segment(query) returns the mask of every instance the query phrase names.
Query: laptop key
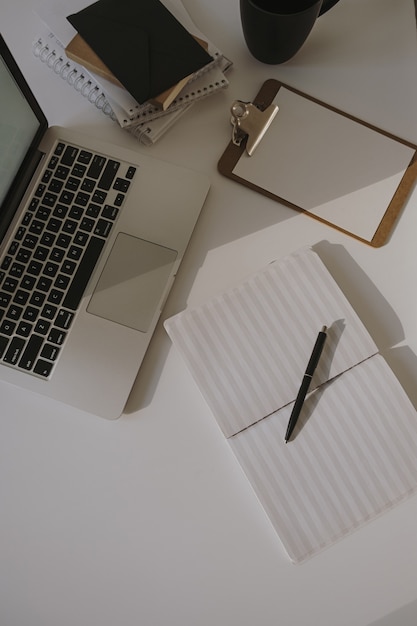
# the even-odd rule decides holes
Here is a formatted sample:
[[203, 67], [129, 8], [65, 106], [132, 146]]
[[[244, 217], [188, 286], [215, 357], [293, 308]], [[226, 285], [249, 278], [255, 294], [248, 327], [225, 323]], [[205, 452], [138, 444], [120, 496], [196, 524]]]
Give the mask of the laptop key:
[[10, 320], [6, 319], [1, 323], [0, 327], [0, 331], [3, 335], [12, 336], [16, 327], [16, 324]]
[[48, 257], [49, 253], [49, 249], [43, 246], [38, 246], [34, 252], [33, 257], [37, 260], [41, 261], [45, 261]]
[[51, 361], [55, 361], [59, 353], [60, 349], [55, 345], [47, 343], [45, 343], [40, 354], [40, 356]]
[[93, 195], [92, 199], [93, 203], [98, 204], [104, 204], [105, 201], [107, 197], [107, 193], [106, 193], [102, 190], [96, 190]]
[[62, 345], [66, 337], [66, 332], [58, 328], [52, 328], [48, 336], [48, 342], [58, 345]]
[[3, 292], [0, 292], [0, 306], [3, 307], [7, 307], [9, 304], [11, 299], [11, 295]]
[[11, 304], [7, 312], [7, 317], [12, 320], [15, 321], [19, 320], [20, 317], [23, 311], [23, 307], [13, 304]]
[[38, 359], [35, 366], [33, 371], [40, 376], [47, 378], [50, 374], [52, 370], [53, 364], [42, 359]]
[[71, 204], [74, 198], [75, 193], [65, 190], [64, 190], [59, 197], [59, 201], [64, 204], [69, 205]]
[[78, 156], [77, 161], [84, 164], [88, 164], [90, 162], [92, 157], [92, 153], [90, 151], [82, 150], [81, 150]]
[[133, 179], [134, 176], [136, 172], [136, 167], [132, 166], [130, 166], [126, 174], [126, 178], [131, 179], [129, 180]]
[[29, 300], [29, 304], [38, 307], [42, 306], [45, 300], [46, 295], [43, 293], [38, 291], [34, 291], [31, 296]]
[[39, 199], [37, 198], [32, 198], [32, 199], [28, 207], [29, 212], [30, 211], [33, 211], [38, 207], [39, 203]]
[[32, 213], [28, 212], [27, 211], [23, 217], [22, 221], [22, 225], [24, 226], [28, 226], [32, 218]]
[[61, 162], [65, 165], [72, 166], [76, 158], [79, 151], [78, 148], [73, 147], [71, 146], [67, 146], [61, 158]]
[[37, 220], [33, 220], [29, 228], [29, 232], [30, 232], [36, 235], [41, 235], [45, 225], [44, 222]]
[[44, 232], [40, 240], [40, 244], [47, 246], [52, 246], [56, 238], [56, 235], [49, 232]]
[[18, 250], [18, 252], [16, 256], [17, 261], [21, 262], [23, 264], [27, 263], [31, 257], [32, 255], [31, 249], [27, 249], [22, 247]]
[[68, 247], [71, 241], [71, 237], [65, 234], [63, 234], [61, 233], [58, 237], [56, 241], [56, 245], [64, 249]]
[[90, 199], [90, 195], [81, 191], [79, 191], [76, 196], [74, 202], [78, 205], [82, 207], [86, 207]]
[[47, 206], [48, 207], [54, 207], [58, 197], [56, 193], [46, 192], [43, 198], [42, 199], [43, 204]]
[[75, 311], [78, 307], [90, 278], [92, 269], [96, 264], [104, 246], [105, 241], [96, 237], [92, 237], [85, 249], [85, 252], [75, 273], [73, 279], [63, 302], [63, 307]]
[[70, 171], [71, 170], [67, 167], [60, 165], [56, 168], [55, 175], [58, 179], [65, 180], [67, 177]]
[[106, 204], [103, 209], [102, 213], [102, 217], [107, 218], [113, 220], [115, 220], [119, 212], [119, 209], [114, 206]]
[[54, 153], [55, 155], [59, 155], [58, 156], [63, 154], [65, 148], [65, 144], [62, 142], [58, 142], [55, 148]]
[[[24, 291], [23, 289], [18, 289], [15, 294], [13, 300], [16, 304], [21, 305], [25, 305], [30, 295], [28, 291]], [[26, 277], [24, 279], [24, 284], [20, 283], [26, 288], [32, 289], [34, 285], [35, 279], [34, 277]], [[32, 285], [28, 287], [25, 286], [28, 285]], [[34, 281], [29, 280], [32, 278], [33, 280]]]
[[115, 206], [120, 207], [122, 206], [125, 196], [124, 194], [120, 193], [118, 193], [114, 201]]
[[61, 291], [56, 289], [52, 289], [48, 297], [48, 301], [54, 304], [60, 304], [61, 301], [65, 293]]
[[[36, 282], [36, 277], [34, 276], [25, 275], [22, 279], [20, 285], [21, 288], [25, 290], [32, 290]], [[25, 293], [27, 292], [23, 292], [20, 288], [16, 293], [14, 299], [16, 302], [18, 297], [21, 301], [25, 299]]]
[[120, 163], [111, 159], [110, 158], [104, 169], [101, 177], [98, 183], [98, 188], [106, 190], [110, 189], [117, 172], [120, 166]]
[[17, 364], [21, 355], [26, 344], [26, 340], [22, 338], [18, 337], [14, 337], [10, 343], [8, 348], [3, 358], [4, 362], [13, 365]]
[[56, 194], [60, 193], [62, 189], [63, 184], [63, 180], [61, 180], [57, 178], [52, 178], [48, 186], [48, 190], [53, 193]]
[[94, 155], [93, 159], [90, 165], [87, 173], [87, 177], [91, 178], [98, 179], [104, 167], [106, 160], [106, 158], [99, 155]]
[[80, 183], [80, 179], [72, 176], [70, 176], [67, 180], [65, 186], [65, 187], [71, 191], [77, 191], [79, 187]]
[[130, 185], [130, 181], [121, 178], [117, 178], [114, 185], [114, 189], [121, 192], [126, 193], [128, 190]]
[[43, 338], [37, 335], [32, 335], [27, 344], [19, 361], [19, 367], [26, 370], [30, 370], [33, 368], [35, 361], [44, 342]]
[[19, 324], [16, 331], [17, 334], [22, 336], [23, 337], [28, 337], [33, 329], [33, 325], [25, 321], [23, 321], [19, 323]]
[[35, 248], [39, 240], [38, 236], [34, 235], [30, 233], [27, 233], [23, 240], [22, 245], [26, 247], [26, 248], [33, 249]]
[[10, 271], [10, 275], [16, 278], [20, 278], [23, 274], [25, 269], [24, 265], [17, 263], [15, 263], [11, 266]]
[[85, 192], [91, 193], [94, 189], [95, 185], [95, 181], [93, 179], [89, 179], [88, 178], [84, 179], [82, 184], [81, 186], [81, 190]]
[[30, 306], [27, 306], [23, 314], [23, 319], [27, 320], [28, 321], [34, 322], [38, 316], [39, 312], [39, 309], [35, 307], [28, 305]]
[[36, 324], [35, 327], [35, 332], [39, 334], [40, 335], [46, 335], [50, 328], [51, 324], [51, 323], [44, 319], [40, 318]]
[[1, 266], [1, 267], [3, 270], [7, 270], [12, 262], [12, 260], [13, 260], [11, 256], [6, 256], [3, 260]]
[[2, 357], [4, 353], [9, 342], [9, 341], [6, 337], [0, 336], [0, 358]]
[[46, 185], [42, 183], [40, 184], [39, 184], [35, 192], [35, 196], [39, 198], [40, 197], [42, 196], [45, 191], [46, 187]]
[[74, 318], [74, 314], [70, 312], [63, 309], [59, 310], [59, 311], [55, 321], [55, 326], [59, 328], [61, 328], [65, 330], [68, 330]]
[[61, 267], [61, 272], [66, 273], [64, 274], [72, 275], [75, 271], [76, 267], [77, 267], [75, 262], [67, 259], [65, 259]]
[[8, 252], [8, 254], [13, 256], [15, 253], [18, 247], [19, 243], [15, 240], [13, 240], [9, 247]]
[[71, 171], [71, 175], [76, 177], [81, 178], [83, 177], [86, 171], [86, 167], [87, 166], [76, 163], [72, 169]]
[[20, 226], [17, 231], [15, 236], [16, 240], [21, 241], [23, 238], [25, 234], [26, 230], [23, 226]]
[[48, 166], [48, 168], [52, 169], [53, 170], [56, 166], [59, 161], [58, 157], [56, 156], [52, 156], [50, 159]]
[[62, 220], [54, 217], [51, 217], [47, 224], [47, 230], [54, 232], [52, 233], [57, 233], [60, 229], [62, 225]]
[[58, 308], [48, 303], [46, 303], [43, 308], [41, 314], [42, 317], [51, 320], [53, 320], [55, 316]]
[[48, 261], [45, 265], [43, 269], [43, 274], [50, 277], [55, 277], [58, 271], [59, 267], [59, 265], [55, 263], [51, 262]]
[[113, 225], [112, 223], [107, 220], [101, 219], [99, 219], [94, 230], [94, 234], [104, 237], [108, 237], [109, 234]]
[[70, 277], [59, 273], [54, 282], [54, 286], [62, 290], [64, 290], [67, 288], [70, 281]]
[[12, 293], [16, 290], [18, 284], [18, 280], [14, 278], [7, 277], [3, 282], [2, 288], [6, 291]]

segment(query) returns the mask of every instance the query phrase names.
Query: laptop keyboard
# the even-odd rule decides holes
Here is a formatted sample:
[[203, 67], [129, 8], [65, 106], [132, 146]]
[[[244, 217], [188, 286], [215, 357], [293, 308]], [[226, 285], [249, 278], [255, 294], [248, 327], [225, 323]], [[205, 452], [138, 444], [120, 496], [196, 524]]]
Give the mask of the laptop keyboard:
[[61, 352], [90, 277], [121, 208], [136, 171], [135, 167], [59, 141], [43, 175], [41, 182], [30, 200], [10, 246], [0, 265], [0, 361], [7, 365], [43, 378], [49, 378]]

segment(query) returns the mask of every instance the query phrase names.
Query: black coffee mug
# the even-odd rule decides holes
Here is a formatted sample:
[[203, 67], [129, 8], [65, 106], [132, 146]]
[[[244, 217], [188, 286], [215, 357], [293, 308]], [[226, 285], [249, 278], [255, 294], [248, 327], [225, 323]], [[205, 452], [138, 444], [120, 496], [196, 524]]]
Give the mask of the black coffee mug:
[[240, 0], [240, 7], [242, 26], [245, 40], [248, 47], [253, 56], [260, 61], [270, 64], [279, 64], [291, 59], [299, 50], [307, 38], [317, 18], [336, 4], [339, 0]]

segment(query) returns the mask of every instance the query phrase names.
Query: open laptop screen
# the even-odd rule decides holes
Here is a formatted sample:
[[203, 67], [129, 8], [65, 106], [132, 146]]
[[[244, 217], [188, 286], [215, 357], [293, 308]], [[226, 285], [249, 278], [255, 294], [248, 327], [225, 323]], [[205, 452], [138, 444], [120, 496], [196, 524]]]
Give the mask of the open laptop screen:
[[3, 235], [13, 215], [16, 205], [12, 200], [19, 201], [27, 183], [30, 164], [40, 138], [46, 127], [46, 121], [27, 85], [20, 73], [2, 39], [0, 43], [0, 189], [0, 235]]

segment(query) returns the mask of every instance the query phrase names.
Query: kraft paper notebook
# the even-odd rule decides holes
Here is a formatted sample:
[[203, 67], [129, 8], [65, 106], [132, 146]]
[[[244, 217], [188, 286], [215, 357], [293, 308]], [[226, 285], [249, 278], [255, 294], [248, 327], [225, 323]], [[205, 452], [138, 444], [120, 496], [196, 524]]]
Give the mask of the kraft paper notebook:
[[[417, 413], [394, 374], [378, 351], [370, 335], [317, 254], [308, 247], [273, 263], [235, 287], [213, 298], [202, 306], [185, 310], [165, 322], [165, 328], [184, 360], [293, 562], [302, 562], [389, 509], [417, 490]], [[318, 332], [324, 324], [328, 327], [327, 340], [292, 439], [285, 445], [284, 438], [291, 410]]]
[[289, 207], [305, 213], [375, 247], [385, 243], [414, 184], [417, 174], [416, 145], [397, 137], [349, 115], [272, 78], [264, 83], [253, 103], [263, 112], [272, 102], [279, 107], [277, 114], [252, 156], [245, 152], [245, 139], [238, 146], [231, 141], [219, 161], [218, 168], [222, 174]]

